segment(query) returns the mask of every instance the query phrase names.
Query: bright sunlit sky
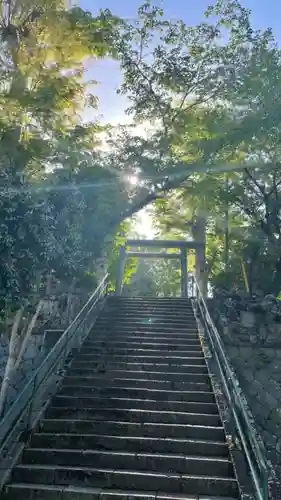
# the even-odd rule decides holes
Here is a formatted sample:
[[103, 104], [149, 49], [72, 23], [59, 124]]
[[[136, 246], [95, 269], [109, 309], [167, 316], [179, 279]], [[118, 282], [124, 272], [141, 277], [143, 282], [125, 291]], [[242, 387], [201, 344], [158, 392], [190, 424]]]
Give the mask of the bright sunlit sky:
[[[88, 69], [87, 78], [96, 80], [101, 83], [94, 90], [95, 95], [98, 95], [100, 103], [99, 107], [100, 119], [105, 122], [109, 122], [116, 124], [127, 121], [124, 111], [127, 106], [126, 99], [116, 95], [116, 91], [122, 81], [122, 77], [117, 63], [110, 60], [92, 62]], [[277, 40], [281, 44], [281, 0], [240, 0], [243, 6], [252, 10], [252, 22], [254, 27], [263, 29], [271, 27]], [[206, 9], [213, 0], [158, 0], [158, 4], [163, 7], [168, 18], [183, 19], [188, 25], [195, 25], [202, 21]], [[137, 8], [144, 2], [141, 0], [79, 0], [78, 4], [83, 8], [90, 11], [95, 15], [99, 9], [108, 8], [115, 14], [128, 19], [136, 19]], [[155, 234], [152, 227], [150, 219], [145, 211], [142, 211], [138, 218], [137, 227], [145, 234], [147, 238], [152, 238]], [[91, 110], [85, 114], [85, 119], [93, 119]]]

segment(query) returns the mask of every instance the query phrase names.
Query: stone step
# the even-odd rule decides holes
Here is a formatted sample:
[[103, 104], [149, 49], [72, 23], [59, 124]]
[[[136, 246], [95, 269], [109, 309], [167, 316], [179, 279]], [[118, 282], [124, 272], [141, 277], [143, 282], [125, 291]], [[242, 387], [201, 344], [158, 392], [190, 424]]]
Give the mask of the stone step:
[[[47, 411], [47, 415], [54, 415], [62, 418], [75, 415], [83, 411], [92, 413], [103, 410], [123, 412], [128, 416], [128, 412], [135, 412], [147, 414], [147, 412], [155, 412], [156, 414], [160, 412], [169, 412], [173, 415], [184, 414], [208, 414], [218, 415], [218, 409], [216, 403], [193, 402], [175, 403], [175, 409], [171, 408], [171, 404], [168, 402], [168, 408], [166, 408], [167, 402], [150, 401], [146, 401], [135, 399], [122, 399], [112, 398], [112, 400], [108, 401], [103, 398], [91, 398], [91, 406], [77, 406], [77, 408], [73, 406], [62, 406], [62, 404], [56, 405], [54, 399], [52, 407], [51, 405]], [[59, 403], [63, 403], [65, 398], [65, 397], [56, 396], [59, 398]]]
[[192, 350], [171, 350], [153, 349], [131, 348], [114, 348], [107, 345], [103, 345], [105, 346], [94, 348], [87, 348], [83, 349], [79, 352], [79, 356], [86, 356], [90, 357], [98, 355], [111, 355], [115, 357], [118, 356], [138, 356], [145, 357], [149, 356], [166, 357], [174, 356], [182, 358], [185, 357], [198, 358], [196, 357], [202, 358], [204, 357], [202, 349]]
[[154, 346], [161, 345], [165, 345], [164, 349], [168, 349], [172, 346], [182, 345], [184, 349], [194, 346], [196, 350], [199, 346], [202, 350], [202, 343], [203, 337], [199, 338], [198, 334], [194, 335], [186, 335], [182, 338], [172, 337], [162, 337], [158, 339], [154, 337], [153, 340], [150, 336], [135, 334], [116, 336], [110, 332], [101, 334], [93, 336], [88, 337], [87, 343], [84, 347], [89, 346], [90, 348], [92, 343], [106, 343], [119, 345], [128, 345], [130, 344], [134, 347], [135, 344], [144, 344], [144, 345], [153, 343]]
[[148, 301], [125, 303], [116, 303], [114, 304], [107, 301], [105, 305], [104, 312], [107, 313], [108, 311], [117, 312], [126, 310], [131, 309], [140, 312], [144, 311], [149, 308], [154, 312], [161, 309], [167, 312], [173, 312], [179, 309], [183, 312], [193, 311], [193, 307], [191, 302], [187, 303], [179, 303], [173, 302], [175, 303], [165, 302], [152, 302], [154, 301], [148, 302]]
[[154, 313], [158, 311], [162, 311], [176, 314], [180, 313], [183, 314], [194, 311], [193, 310], [192, 304], [176, 303], [172, 304], [168, 302], [141, 302], [143, 303], [113, 304], [107, 304], [104, 310], [105, 314], [109, 312], [113, 314], [120, 311], [134, 311], [137, 313], [144, 311], [150, 311]]
[[155, 298], [140, 298], [134, 297], [133, 299], [125, 298], [121, 298], [111, 299], [107, 301], [106, 308], [110, 307], [120, 309], [132, 307], [138, 310], [142, 310], [142, 306], [155, 308], [156, 307], [160, 308], [163, 307], [166, 309], [172, 310], [180, 308], [184, 310], [192, 308], [192, 302], [189, 300], [185, 300], [178, 298], [161, 298], [163, 299]]
[[[87, 341], [94, 341], [98, 340], [105, 341], [117, 341], [121, 340], [126, 342], [131, 339], [136, 341], [145, 342], [150, 341], [152, 337], [156, 342], [181, 343], [188, 343], [191, 341], [201, 341], [197, 330], [195, 329], [188, 331], [188, 330], [180, 332], [174, 331], [166, 332], [162, 330], [156, 331], [146, 329], [141, 331], [139, 328], [134, 328], [129, 330], [123, 329], [115, 330], [114, 327], [109, 327], [103, 329], [95, 330], [88, 336]], [[200, 338], [203, 338], [202, 334]]]
[[157, 311], [162, 311], [165, 313], [177, 313], [180, 308], [181, 313], [183, 314], [191, 312], [194, 310], [191, 303], [189, 304], [179, 304], [173, 303], [175, 304], [159, 303], [147, 303], [143, 302], [140, 304], [135, 303], [133, 304], [111, 304], [107, 303], [103, 311], [106, 314], [111, 313], [118, 314], [121, 310], [121, 312], [126, 311], [135, 311], [139, 314], [148, 310], [152, 312], [153, 314], [157, 314]]
[[198, 402], [198, 401], [211, 403], [216, 401], [212, 391], [171, 391], [156, 389], [137, 388], [127, 387], [117, 387], [113, 386], [103, 388], [97, 387], [85, 387], [85, 388], [77, 386], [73, 387], [63, 387], [58, 394], [66, 396], [71, 396], [85, 398], [93, 396], [107, 398], [115, 397], [120, 398], [124, 397], [127, 398], [148, 400], [181, 402]]
[[213, 496], [206, 499], [205, 494], [204, 496], [180, 494], [170, 494], [158, 492], [147, 492], [139, 491], [121, 490], [94, 488], [87, 488], [71, 486], [47, 485], [42, 485], [18, 483], [7, 486], [7, 493], [3, 496], [3, 500], [29, 500], [33, 499], [48, 500], [119, 500], [238, 500], [238, 497], [234, 498], [217, 496]]
[[201, 425], [181, 424], [172, 424], [144, 422], [126, 422], [89, 420], [67, 420], [63, 419], [55, 420], [41, 420], [40, 429], [43, 433], [61, 434], [65, 433], [74, 434], [99, 434], [104, 435], [141, 437], [178, 438], [220, 441], [224, 439], [224, 431], [219, 418], [211, 414], [207, 420], [208, 424]]
[[[50, 407], [46, 414], [46, 419], [87, 420], [97, 420], [137, 422], [141, 423], [145, 422], [152, 423], [185, 424], [208, 425], [212, 421], [212, 425], [221, 426], [221, 421], [216, 407], [212, 408], [214, 412], [209, 414], [207, 412], [210, 408], [204, 408], [202, 403], [197, 403], [198, 408], [196, 413], [165, 411], [157, 411], [137, 409], [109, 408], [101, 408], [97, 409], [89, 408], [83, 408], [79, 409], [71, 408], [58, 408]], [[204, 414], [198, 412], [201, 411], [205, 410]], [[197, 410], [195, 406], [194, 411]]]
[[135, 318], [132, 318], [132, 320], [124, 319], [120, 319], [120, 320], [104, 318], [97, 321], [96, 326], [97, 330], [101, 330], [105, 328], [111, 328], [115, 330], [126, 328], [127, 330], [131, 328], [149, 328], [156, 332], [162, 329], [166, 331], [167, 330], [172, 329], [172, 331], [177, 331], [196, 330], [197, 326], [196, 321], [190, 319], [184, 322], [183, 321], [179, 322], [161, 320], [152, 322]]
[[158, 333], [169, 333], [170, 335], [174, 334], [195, 333], [198, 331], [196, 323], [194, 325], [190, 323], [180, 326], [168, 325], [164, 323], [163, 324], [135, 323], [131, 323], [125, 322], [118, 324], [113, 323], [107, 324], [102, 324], [100, 323], [96, 325], [96, 331], [99, 332], [107, 331], [108, 329], [117, 333], [121, 331], [122, 332], [142, 332], [153, 333], [155, 336]]
[[111, 307], [116, 306], [121, 307], [133, 305], [137, 306], [139, 308], [141, 303], [156, 304], [169, 304], [171, 308], [178, 304], [185, 307], [192, 306], [192, 299], [188, 297], [159, 297], [149, 296], [151, 297], [146, 296], [138, 297], [112, 296], [107, 298], [106, 307]]
[[94, 363], [107, 362], [113, 358], [115, 363], [151, 363], [158, 364], [162, 362], [169, 364], [171, 366], [176, 364], [181, 365], [185, 364], [188, 365], [198, 365], [205, 366], [205, 361], [204, 357], [194, 356], [183, 356], [179, 354], [177, 355], [168, 355], [164, 356], [158, 355], [129, 355], [131, 354], [123, 355], [119, 355], [113, 356], [109, 354], [107, 355], [103, 353], [103, 356], [82, 354], [78, 353], [80, 354], [76, 357], [76, 362], [84, 361], [92, 365]]
[[158, 298], [141, 298], [134, 297], [133, 301], [128, 298], [124, 299], [125, 300], [120, 299], [112, 300], [111, 298], [106, 302], [105, 309], [107, 310], [112, 308], [113, 309], [135, 308], [142, 311], [142, 305], [144, 305], [155, 308], [156, 307], [164, 307], [167, 309], [172, 310], [176, 309], [180, 307], [184, 310], [192, 308], [192, 302], [190, 299], [186, 300], [177, 300], [170, 298], [168, 298], [161, 300]]
[[167, 318], [167, 320], [175, 319], [176, 321], [193, 319], [197, 316], [192, 309], [184, 309], [180, 308], [170, 309], [164, 306], [160, 308], [154, 308], [149, 306], [141, 310], [133, 308], [122, 308], [117, 310], [112, 309], [103, 311], [98, 318], [132, 318], [132, 317], [157, 319], [158, 318]]
[[87, 342], [98, 341], [104, 341], [111, 342], [117, 341], [128, 342], [132, 341], [139, 342], [151, 342], [149, 341], [157, 342], [177, 344], [188, 344], [192, 343], [192, 344], [200, 342], [199, 335], [197, 331], [193, 333], [184, 333], [179, 335], [174, 333], [170, 333], [166, 334], [164, 333], [155, 335], [152, 333], [140, 332], [118, 333], [108, 330], [101, 333], [95, 331], [87, 338]]
[[111, 451], [125, 451], [138, 453], [142, 452], [157, 453], [165, 453], [191, 455], [216, 456], [220, 457], [224, 456], [228, 456], [228, 449], [226, 443], [222, 441], [215, 441], [213, 438], [209, 440], [195, 440], [165, 437], [163, 438], [131, 436], [118, 436], [95, 434], [83, 434], [79, 433], [71, 434], [65, 434], [37, 433], [32, 436], [31, 447], [35, 448], [86, 449], [95, 449]]
[[66, 375], [37, 429], [31, 436], [20, 463], [14, 469], [3, 500], [118, 500], [238, 500], [238, 491], [224, 431], [203, 352], [196, 319], [190, 299], [117, 298], [111, 296], [82, 348], [68, 357], [68, 366]]
[[[69, 394], [68, 389], [70, 386], [75, 390], [81, 390], [81, 395], [90, 393], [87, 389], [93, 386], [98, 388], [114, 386], [120, 388], [128, 387], [129, 388], [141, 388], [174, 391], [197, 391], [197, 390], [207, 392], [211, 390], [211, 383], [208, 379], [204, 382], [190, 381], [168, 381], [170, 380], [163, 381], [140, 379], [99, 377], [71, 376], [69, 375], [64, 378], [62, 387], [64, 392]], [[66, 392], [63, 387], [67, 387]]]
[[199, 336], [198, 329], [193, 327], [181, 329], [175, 329], [171, 327], [152, 328], [150, 325], [137, 325], [128, 327], [127, 325], [123, 326], [108, 325], [100, 327], [93, 331], [89, 336], [87, 340], [105, 339], [112, 340], [118, 339], [122, 336], [126, 340], [130, 337], [141, 337], [141, 340], [145, 340], [153, 337], [156, 341], [161, 339], [162, 341], [167, 339], [175, 342], [193, 340], [198, 340]]
[[[172, 317], [177, 319], [179, 317], [177, 308], [171, 309], [168, 307], [164, 307], [148, 306], [145, 310], [145, 308], [140, 309], [140, 308], [125, 307], [117, 308], [119, 307], [111, 308], [113, 307], [108, 307], [103, 310], [101, 316], [109, 316], [130, 315], [135, 314], [139, 316], [145, 315], [149, 314], [153, 316], [165, 316]], [[181, 316], [183, 317], [190, 316], [194, 315], [193, 309], [192, 307], [188, 307], [181, 310]]]
[[17, 482], [66, 485], [84, 486], [99, 487], [116, 488], [125, 490], [136, 489], [147, 491], [163, 491], [173, 493], [178, 493], [214, 495], [237, 496], [237, 484], [235, 478], [226, 478], [204, 475], [200, 476], [175, 474], [171, 473], [141, 472], [129, 470], [122, 470], [102, 469], [86, 467], [77, 467], [44, 465], [19, 465], [14, 470], [12, 474], [12, 481]]
[[84, 343], [83, 348], [88, 348], [95, 347], [100, 344], [107, 343], [111, 346], [122, 347], [137, 347], [141, 345], [144, 348], [161, 348], [168, 349], [172, 348], [177, 349], [192, 347], [201, 349], [201, 343], [199, 338], [197, 334], [197, 338], [191, 339], [184, 337], [180, 339], [172, 338], [166, 338], [162, 339], [157, 337], [153, 337], [147, 338], [142, 336], [140, 337], [134, 336], [117, 338], [112, 336], [113, 337], [101, 336], [103, 337], [94, 336], [88, 340]]
[[101, 368], [84, 367], [84, 369], [76, 369], [71, 366], [66, 374], [70, 377], [93, 377], [99, 380], [110, 379], [129, 379], [150, 381], [163, 381], [171, 383], [184, 382], [198, 382], [210, 384], [210, 379], [208, 373], [184, 373], [162, 372], [150, 372], [142, 370], [137, 371], [125, 370], [108, 370]]
[[129, 319], [134, 317], [141, 318], [149, 318], [153, 319], [162, 318], [169, 320], [173, 319], [176, 321], [194, 319], [195, 315], [193, 310], [191, 309], [178, 310], [178, 309], [171, 310], [165, 307], [157, 308], [147, 307], [146, 309], [140, 310], [132, 308], [124, 308], [116, 310], [105, 311], [98, 317], [100, 318], [116, 319], [123, 318], [127, 318]]
[[117, 296], [116, 295], [108, 297], [108, 304], [114, 304], [114, 303], [119, 305], [124, 304], [139, 304], [143, 302], [154, 303], [168, 303], [172, 305], [175, 303], [184, 304], [192, 304], [192, 300], [188, 297], [174, 296], [170, 297], [140, 296], [133, 297], [121, 296]]
[[113, 308], [109, 308], [102, 311], [99, 317], [101, 318], [108, 317], [108, 316], [112, 318], [123, 316], [136, 316], [141, 317], [148, 316], [152, 318], [157, 317], [173, 318], [177, 319], [184, 318], [182, 319], [193, 317], [196, 315], [196, 312], [191, 308], [174, 307], [173, 309], [164, 306], [158, 307], [150, 306], [141, 308], [129, 307]]
[[115, 303], [115, 304], [107, 302], [105, 306], [105, 311], [117, 311], [130, 309], [138, 311], [138, 312], [147, 310], [148, 308], [153, 311], [157, 310], [161, 310], [174, 312], [179, 310], [183, 313], [187, 311], [193, 310], [192, 302], [186, 303], [182, 302], [182, 303], [176, 301], [173, 303], [166, 301], [158, 302], [160, 301], [138, 301], [140, 302], [122, 303]]
[[152, 322], [163, 321], [175, 321], [175, 323], [179, 322], [183, 322], [194, 321], [197, 316], [192, 310], [184, 311], [177, 310], [173, 311], [167, 310], [165, 308], [154, 310], [150, 308], [147, 308], [142, 311], [135, 310], [131, 309], [124, 309], [109, 313], [105, 314], [104, 313], [99, 316], [98, 319], [107, 320], [113, 319], [114, 320], [127, 320], [129, 321], [133, 319], [143, 320], [149, 320], [149, 318]]
[[131, 313], [133, 314], [125, 314], [103, 315], [98, 317], [96, 324], [99, 325], [103, 323], [109, 324], [126, 323], [141, 323], [155, 325], [159, 324], [164, 324], [173, 325], [176, 327], [179, 325], [186, 326], [190, 324], [195, 325], [196, 323], [196, 319], [193, 314], [187, 315], [182, 315], [174, 314], [176, 315], [158, 314], [152, 314], [148, 312], [144, 312], [143, 314]]
[[138, 301], [155, 301], [153, 302], [169, 301], [171, 304], [175, 302], [187, 303], [191, 303], [191, 299], [189, 297], [175, 296], [170, 297], [150, 296], [139, 296], [133, 297], [129, 296], [129, 297], [123, 295], [121, 296], [120, 296], [113, 295], [108, 298], [108, 302], [111, 303], [115, 303], [114, 302], [118, 303], [118, 304], [123, 302], [128, 303], [135, 303]]
[[226, 458], [220, 458], [176, 455], [144, 453], [120, 452], [78, 449], [50, 449], [46, 448], [38, 449], [29, 448], [24, 451], [23, 458], [23, 464], [31, 464], [67, 466], [90, 467], [94, 464], [96, 468], [123, 469], [131, 469], [139, 471], [169, 472], [183, 474], [200, 475], [203, 469], [206, 475], [216, 475], [220, 477], [233, 477], [233, 470], [231, 462]]
[[175, 327], [175, 328], [179, 326], [185, 327], [191, 324], [196, 324], [195, 318], [193, 314], [187, 315], [184, 317], [176, 315], [173, 316], [149, 314], [150, 313], [145, 313], [141, 315], [131, 313], [133, 314], [122, 314], [114, 315], [114, 317], [106, 316], [101, 316], [97, 319], [96, 324], [98, 328], [102, 324], [112, 325], [121, 324], [134, 324], [138, 323], [142, 324], [157, 325], [159, 324], [164, 325], [171, 325]]
[[97, 349], [100, 349], [105, 347], [108, 349], [127, 351], [136, 350], [142, 349], [147, 351], [154, 350], [169, 351], [167, 352], [176, 351], [202, 351], [202, 347], [199, 338], [195, 341], [187, 343], [180, 343], [172, 342], [168, 343], [160, 342], [156, 342], [138, 341], [140, 342], [132, 341], [116, 341], [113, 337], [112, 339], [94, 340], [86, 342], [83, 346], [80, 352], [92, 352]]
[[206, 401], [204, 397], [201, 401], [175, 401], [134, 398], [113, 396], [109, 399], [103, 395], [95, 395], [95, 397], [78, 397], [62, 395], [57, 394], [53, 399], [53, 406], [57, 407], [82, 408], [95, 408], [110, 407], [115, 408], [119, 407], [126, 408], [143, 409], [157, 411], [171, 411], [190, 412], [195, 404], [199, 403], [207, 405], [211, 405], [215, 404], [214, 397], [212, 401]]
[[186, 364], [188, 363], [179, 364], [179, 362], [171, 363], [158, 363], [144, 362], [140, 360], [137, 362], [125, 362], [127, 361], [120, 362], [105, 360], [98, 359], [94, 362], [89, 363], [88, 360], [77, 360], [77, 358], [73, 360], [71, 365], [71, 369], [87, 369], [91, 370], [96, 367], [102, 373], [106, 370], [121, 370], [142, 371], [147, 372], [155, 371], [169, 374], [170, 373], [177, 373], [181, 374], [192, 373], [198, 374], [196, 373], [208, 373], [206, 364]]

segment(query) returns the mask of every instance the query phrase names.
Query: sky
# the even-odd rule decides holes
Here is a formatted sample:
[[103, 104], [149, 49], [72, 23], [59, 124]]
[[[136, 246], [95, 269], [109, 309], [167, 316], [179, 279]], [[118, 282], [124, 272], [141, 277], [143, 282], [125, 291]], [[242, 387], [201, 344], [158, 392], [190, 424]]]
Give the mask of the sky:
[[[98, 95], [100, 103], [99, 108], [100, 118], [105, 122], [117, 123], [126, 121], [124, 111], [126, 107], [127, 103], [125, 99], [116, 95], [116, 91], [121, 84], [122, 78], [118, 64], [112, 61], [97, 61], [90, 65], [87, 75], [89, 79], [94, 79], [101, 83], [94, 90], [95, 94]], [[264, 28], [271, 27], [281, 46], [281, 27], [280, 23], [281, 15], [281, 0], [240, 0], [243, 6], [252, 10], [252, 21], [254, 26], [258, 28]], [[183, 19], [187, 24], [192, 25], [197, 24], [203, 20], [205, 10], [212, 0], [160, 0], [160, 5], [164, 8], [167, 18]], [[142, 0], [80, 0], [79, 4], [83, 9], [88, 10], [95, 14], [101, 9], [109, 8], [113, 13], [125, 18], [131, 19], [136, 18], [137, 8], [143, 3]], [[90, 114], [86, 113], [86, 118], [91, 118]]]

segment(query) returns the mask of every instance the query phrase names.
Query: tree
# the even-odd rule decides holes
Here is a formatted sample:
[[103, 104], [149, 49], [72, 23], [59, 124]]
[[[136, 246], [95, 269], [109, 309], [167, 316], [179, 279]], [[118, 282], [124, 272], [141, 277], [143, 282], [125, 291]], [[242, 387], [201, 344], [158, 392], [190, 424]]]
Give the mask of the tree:
[[[89, 166], [84, 157], [91, 155], [96, 141], [94, 137], [100, 130], [97, 125], [80, 126], [80, 111], [86, 104], [96, 104], [83, 81], [83, 63], [86, 57], [102, 57], [114, 51], [110, 39], [117, 23], [108, 11], [96, 18], [76, 7], [69, 9], [61, 2], [28, 1], [23, 5], [12, 1], [2, 2], [2, 21], [1, 25], [3, 56], [1, 64], [2, 82], [0, 123], [1, 145], [1, 162], [0, 185], [2, 193], [1, 202], [2, 234], [1, 245], [1, 295], [6, 299], [9, 294], [13, 301], [18, 295], [25, 295], [34, 284], [36, 274], [55, 265], [74, 270], [79, 243], [78, 226], [81, 230], [81, 208], [85, 201], [74, 181], [73, 172]], [[60, 190], [63, 184], [74, 196], [63, 204]], [[66, 255], [67, 249], [72, 257], [72, 265]], [[96, 165], [96, 172], [102, 169]], [[52, 174], [47, 171], [55, 168]]]
[[[195, 27], [186, 26], [182, 21], [167, 21], [162, 10], [147, 2], [139, 9], [137, 23], [123, 22], [122, 36], [117, 40], [116, 49], [124, 75], [124, 83], [120, 91], [130, 99], [131, 105], [128, 111], [134, 118], [136, 124], [148, 123], [149, 127], [142, 137], [132, 132], [132, 127], [119, 133], [108, 159], [109, 164], [117, 165], [120, 171], [137, 173], [140, 181], [130, 199], [130, 203], [121, 214], [121, 218], [131, 217], [135, 213], [160, 197], [180, 186], [195, 173], [239, 170], [243, 169], [246, 158], [248, 167], [255, 165], [255, 159], [251, 152], [243, 151], [243, 141], [247, 138], [247, 144], [255, 148], [255, 141], [260, 133], [271, 134], [276, 123], [272, 115], [273, 128], [267, 114], [275, 113], [271, 89], [272, 82], [278, 95], [279, 53], [270, 31], [260, 32], [250, 26], [250, 13], [236, 1], [232, 2], [226, 0], [217, 2], [213, 8], [208, 9], [205, 21]], [[212, 136], [191, 133], [194, 125], [198, 131], [202, 119], [209, 122], [207, 127], [213, 127]], [[272, 79], [262, 78], [268, 67], [271, 71]], [[266, 167], [265, 159], [261, 154], [259, 158], [262, 169]], [[269, 111], [264, 111], [262, 104], [266, 100]], [[119, 222], [116, 215], [113, 225]]]
[[180, 271], [179, 262], [174, 260], [156, 259], [148, 259], [142, 258], [136, 264], [136, 269], [129, 283], [124, 288], [123, 295], [140, 296], [176, 296], [180, 295]]
[[[198, 210], [210, 214], [209, 230], [212, 235], [212, 257], [209, 262], [219, 270], [226, 271], [232, 251], [230, 247], [238, 249], [240, 238], [249, 237], [248, 244], [240, 248], [240, 257], [248, 260], [247, 252], [253, 256], [257, 253], [257, 239], [262, 238], [259, 248], [275, 261], [271, 284], [275, 291], [281, 286], [278, 257], [280, 253], [279, 188], [279, 103], [277, 97], [280, 93], [280, 51], [270, 31], [259, 31], [251, 28], [250, 13], [236, 1], [221, 0], [208, 10], [206, 21], [195, 28], [186, 27], [182, 22], [167, 22], [162, 11], [147, 3], [140, 9], [138, 23], [129, 27], [127, 39], [121, 41], [119, 48], [125, 76], [122, 92], [129, 94], [132, 104], [130, 111], [138, 121], [146, 119], [155, 127], [144, 137], [122, 139], [119, 159], [124, 168], [131, 162], [139, 176], [141, 187], [131, 211], [166, 196], [178, 187], [182, 200], [192, 208], [193, 216]], [[226, 175], [218, 171], [217, 166], [233, 165]], [[181, 210], [174, 214], [174, 220], [183, 215]], [[206, 172], [196, 168], [201, 162]], [[223, 229], [227, 222], [230, 230]]]
[[[35, 324], [41, 315], [40, 282], [55, 271], [55, 276], [69, 285], [73, 277], [83, 279], [92, 274], [92, 288], [96, 281], [94, 260], [101, 254], [102, 243], [100, 237], [107, 234], [105, 209], [101, 205], [110, 190], [88, 195], [83, 184], [87, 178], [91, 188], [109, 181], [113, 188], [108, 204], [113, 211], [114, 202], [119, 199], [119, 187], [114, 175], [107, 172], [100, 162], [93, 160], [101, 127], [97, 124], [82, 124], [81, 112], [86, 105], [96, 107], [96, 100], [83, 81], [84, 59], [102, 57], [115, 51], [111, 40], [118, 24], [108, 11], [95, 18], [77, 7], [68, 9], [62, 2], [26, 1], [22, 4], [11, 1], [1, 2], [2, 18], [0, 25], [2, 56], [0, 63], [1, 78], [0, 145], [1, 232], [0, 285], [0, 306], [4, 329], [11, 323], [11, 316], [15, 315], [10, 341], [9, 355], [0, 398], [1, 413], [6, 408], [5, 404], [16, 368], [20, 363]], [[90, 216], [97, 232], [93, 236], [89, 221]]]

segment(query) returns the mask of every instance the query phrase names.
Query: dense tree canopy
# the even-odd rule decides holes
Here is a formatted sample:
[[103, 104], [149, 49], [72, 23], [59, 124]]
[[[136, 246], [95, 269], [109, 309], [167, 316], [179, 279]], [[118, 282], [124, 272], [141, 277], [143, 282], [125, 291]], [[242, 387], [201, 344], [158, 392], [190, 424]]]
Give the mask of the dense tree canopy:
[[[26, 1], [23, 5], [12, 1], [2, 3], [1, 42], [2, 46], [1, 75], [2, 79], [0, 123], [1, 181], [1, 249], [0, 274], [1, 278], [0, 293], [3, 300], [28, 295], [35, 285], [38, 275], [54, 269], [59, 277], [69, 278], [73, 272], [90, 271], [103, 236], [102, 224], [98, 224], [101, 212], [105, 216], [119, 200], [120, 194], [116, 188], [107, 199], [107, 196], [114, 185], [114, 175], [102, 169], [100, 162], [96, 161], [94, 151], [97, 144], [97, 136], [100, 129], [98, 123], [83, 124], [81, 114], [85, 105], [96, 107], [96, 101], [83, 82], [84, 62], [86, 58], [95, 58], [114, 53], [111, 38], [116, 28], [116, 21], [108, 11], [96, 18], [78, 8], [67, 9], [62, 2]], [[88, 194], [87, 187], [100, 181], [111, 185], [105, 189], [95, 189], [95, 196]], [[85, 232], [89, 235], [83, 243]]]

